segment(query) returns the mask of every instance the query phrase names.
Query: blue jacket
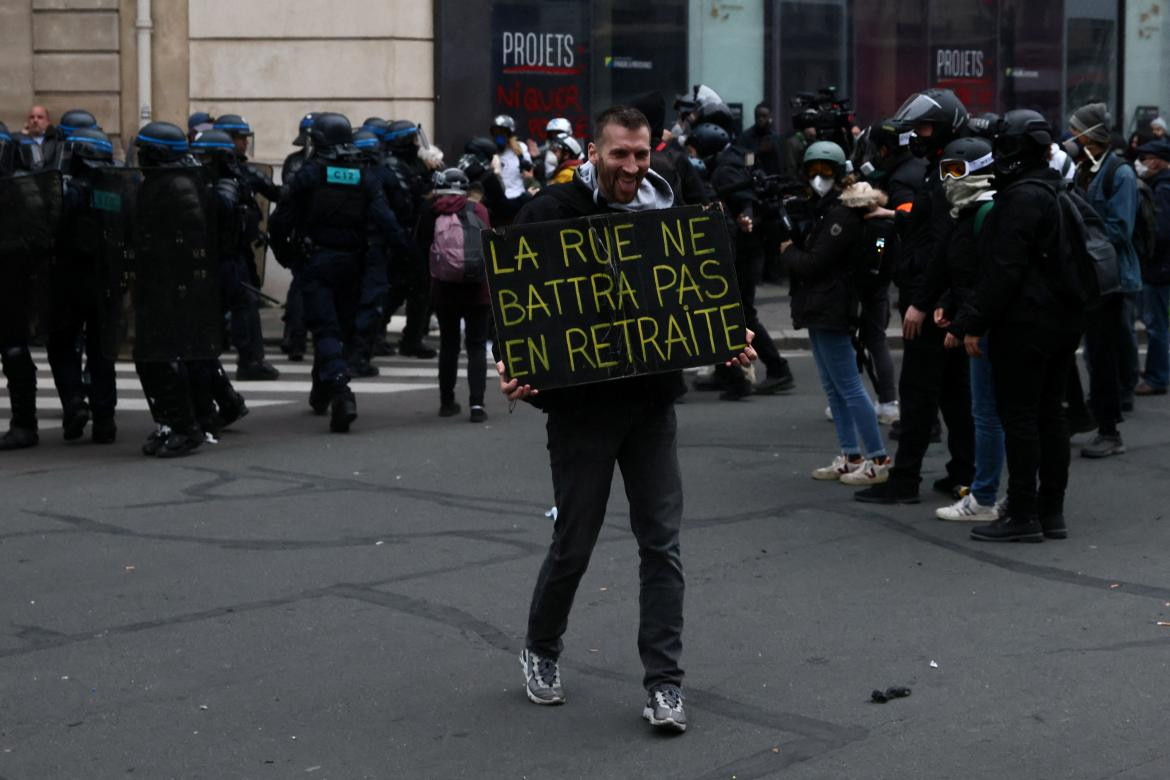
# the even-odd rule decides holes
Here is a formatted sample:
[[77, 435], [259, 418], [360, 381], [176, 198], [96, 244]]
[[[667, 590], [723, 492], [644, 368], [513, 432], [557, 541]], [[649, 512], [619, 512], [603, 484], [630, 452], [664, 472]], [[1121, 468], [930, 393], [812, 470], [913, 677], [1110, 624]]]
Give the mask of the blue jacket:
[[[1119, 262], [1121, 287], [1123, 292], [1139, 292], [1142, 287], [1140, 263], [1132, 243], [1132, 237], [1137, 214], [1138, 199], [1136, 174], [1130, 166], [1107, 158], [1088, 185], [1085, 197], [1102, 218], [1108, 235], [1117, 252]], [[1114, 169], [1112, 196], [1106, 200], [1104, 187], [1106, 175], [1111, 165]]]

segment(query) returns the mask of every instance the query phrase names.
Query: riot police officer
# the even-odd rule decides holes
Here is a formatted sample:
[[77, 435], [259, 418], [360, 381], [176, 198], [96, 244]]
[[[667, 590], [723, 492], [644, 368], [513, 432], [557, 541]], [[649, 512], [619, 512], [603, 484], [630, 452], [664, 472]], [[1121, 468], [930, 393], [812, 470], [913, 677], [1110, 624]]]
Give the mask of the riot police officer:
[[311, 131], [315, 154], [293, 177], [278, 211], [292, 209], [291, 220], [297, 232], [312, 244], [311, 256], [303, 273], [306, 319], [314, 337], [315, 353], [310, 404], [316, 414], [331, 411], [330, 430], [345, 433], [357, 415], [356, 401], [349, 385], [350, 376], [346, 351], [352, 347], [354, 324], [363, 265], [367, 255], [371, 227], [388, 243], [393, 243], [393, 219], [381, 188], [375, 180], [363, 172], [348, 119], [340, 114], [327, 112], [315, 115]]
[[279, 371], [265, 360], [258, 296], [251, 288], [259, 288], [260, 282], [251, 248], [263, 240], [260, 227], [262, 217], [256, 195], [260, 195], [272, 202], [279, 202], [281, 190], [265, 176], [248, 164], [248, 152], [254, 133], [246, 120], [238, 114], [224, 114], [216, 119], [213, 129], [225, 132], [233, 141], [237, 159], [235, 178], [240, 189], [239, 204], [245, 215], [246, 248], [242, 246], [236, 262], [237, 278], [231, 290], [228, 303], [231, 311], [231, 341], [238, 354], [237, 380], [274, 380], [279, 378]]
[[[405, 304], [406, 322], [398, 346], [399, 354], [425, 359], [436, 358], [437, 351], [423, 343], [430, 321], [429, 290], [429, 274], [424, 251], [412, 242], [411, 250], [391, 267], [390, 294], [385, 319], [389, 319], [401, 304]], [[397, 201], [390, 204], [399, 222], [409, 234], [413, 234], [432, 188], [431, 173], [419, 156], [421, 138], [418, 126], [406, 120], [397, 120], [388, 124], [382, 140], [388, 154], [387, 165], [399, 182], [401, 195]]]
[[[64, 219], [56, 258], [51, 275], [48, 358], [63, 410], [63, 434], [66, 441], [79, 440], [92, 415], [92, 440], [97, 443], [112, 443], [116, 437], [115, 411], [116, 399], [115, 365], [112, 356], [102, 353], [106, 327], [101, 293], [105, 286], [105, 264], [101, 255], [104, 239], [100, 209], [103, 205], [100, 171], [113, 166], [113, 145], [104, 132], [94, 128], [70, 129], [65, 137], [62, 158], [62, 172], [66, 174]], [[83, 381], [82, 352], [89, 381]]]
[[[304, 319], [303, 297], [299, 275], [299, 271], [305, 260], [299, 246], [287, 243], [282, 244], [277, 241], [278, 229], [270, 220], [269, 226], [271, 242], [277, 261], [289, 269], [292, 277], [286, 297], [286, 307], [282, 318], [284, 325], [280, 348], [292, 362], [302, 361], [306, 350], [307, 334]], [[301, 117], [298, 127], [298, 134], [292, 143], [298, 149], [286, 156], [281, 169], [281, 181], [287, 183], [312, 154], [310, 131], [314, 114], [310, 112]]]
[[[217, 293], [213, 267], [194, 268], [198, 262], [215, 263], [214, 247], [205, 246], [213, 215], [198, 165], [191, 156], [185, 131], [167, 122], [152, 122], [143, 127], [133, 140], [138, 162], [143, 167], [134, 220], [136, 329], [134, 351], [135, 364], [152, 416], [158, 427], [142, 447], [145, 455], [167, 458], [187, 455], [204, 442], [204, 432], [197, 422], [186, 360], [217, 352], [221, 322], [218, 306], [211, 311], [203, 292]], [[175, 295], [176, 281], [186, 289], [182, 295]], [[177, 328], [176, 314], [188, 327]], [[190, 309], [175, 313], [176, 304]], [[176, 235], [183, 246], [175, 245]]]
[[[411, 248], [391, 208], [393, 244], [388, 246], [376, 231], [371, 231], [369, 247], [365, 260], [360, 288], [358, 309], [355, 317], [353, 346], [350, 357], [350, 370], [353, 375], [366, 377], [377, 376], [380, 370], [370, 362], [376, 345], [385, 338], [384, 318], [389, 292], [389, 271], [394, 265], [409, 260]], [[364, 129], [354, 134], [354, 145], [358, 151], [363, 170], [382, 189], [388, 204], [400, 200], [404, 195], [397, 177], [386, 167], [381, 140], [373, 131]], [[365, 126], [369, 128], [371, 119]]]
[[[13, 201], [20, 196], [13, 182], [8, 186], [0, 179], [0, 219], [4, 224], [4, 235], [0, 235], [0, 360], [7, 383], [11, 414], [9, 430], [0, 438], [0, 451], [35, 446], [39, 440], [36, 410], [36, 370], [28, 346], [29, 325], [25, 289], [27, 257], [21, 241], [12, 239], [19, 237], [20, 204]], [[11, 177], [24, 171], [27, 159], [22, 153], [19, 140], [10, 134], [4, 124], [0, 122], [0, 177]]]

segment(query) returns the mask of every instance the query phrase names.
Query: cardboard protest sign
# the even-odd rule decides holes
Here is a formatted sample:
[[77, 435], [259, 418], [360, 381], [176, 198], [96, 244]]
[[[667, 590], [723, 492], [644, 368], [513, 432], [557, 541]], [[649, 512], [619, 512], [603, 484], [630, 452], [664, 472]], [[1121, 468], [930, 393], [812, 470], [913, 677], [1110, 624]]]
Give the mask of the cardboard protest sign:
[[733, 254], [723, 214], [717, 209], [696, 206], [636, 213], [619, 213], [496, 229], [482, 233], [498, 348], [510, 376], [541, 390], [725, 362], [745, 347], [746, 325], [734, 267]]

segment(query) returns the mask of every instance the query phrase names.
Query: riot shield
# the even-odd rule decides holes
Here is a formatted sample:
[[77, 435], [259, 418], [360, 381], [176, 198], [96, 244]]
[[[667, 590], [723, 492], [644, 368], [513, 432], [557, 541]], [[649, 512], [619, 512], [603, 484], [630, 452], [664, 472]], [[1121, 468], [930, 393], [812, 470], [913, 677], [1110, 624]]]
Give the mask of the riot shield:
[[[57, 170], [0, 178], [0, 299], [0, 305], [5, 309], [5, 330], [17, 331], [22, 320], [29, 333], [43, 334], [46, 330], [45, 316], [48, 309], [48, 292], [51, 273], [56, 252], [63, 207], [62, 177]], [[8, 338], [20, 335], [10, 332]]]
[[[196, 167], [112, 169], [103, 173], [108, 189], [96, 190], [94, 197], [107, 199], [111, 239], [107, 259], [111, 291], [109, 313], [113, 315], [115, 298], [121, 298], [120, 313], [133, 324], [133, 359], [140, 362], [163, 362], [179, 359], [204, 359], [218, 357], [222, 347], [222, 320], [219, 296], [219, 274], [214, 202], [207, 170]], [[117, 233], [128, 224], [120, 250]], [[124, 332], [126, 328], [116, 327], [110, 333]]]
[[100, 281], [98, 293], [101, 297], [103, 329], [102, 351], [105, 357], [116, 360], [130, 356], [122, 353], [122, 345], [133, 339], [131, 331], [134, 322], [132, 288], [135, 276], [134, 218], [138, 193], [142, 180], [141, 172], [136, 169], [118, 168], [103, 168], [92, 173], [88, 207], [92, 210], [100, 231], [100, 240], [97, 246], [97, 277]]
[[[263, 287], [269, 245], [268, 236], [268, 227], [269, 217], [273, 204], [262, 194], [255, 192], [254, 198], [260, 211], [260, 239], [253, 247], [253, 252], [256, 276], [259, 286]], [[274, 171], [273, 166], [267, 164], [248, 162], [248, 167], [269, 179], [273, 179]]]

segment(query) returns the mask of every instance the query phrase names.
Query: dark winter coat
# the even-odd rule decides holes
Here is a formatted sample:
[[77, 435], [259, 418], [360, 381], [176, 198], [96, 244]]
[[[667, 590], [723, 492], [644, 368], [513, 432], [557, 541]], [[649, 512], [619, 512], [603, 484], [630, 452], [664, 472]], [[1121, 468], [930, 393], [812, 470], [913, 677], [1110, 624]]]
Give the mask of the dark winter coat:
[[819, 200], [813, 210], [813, 223], [801, 246], [793, 246], [782, 255], [791, 275], [791, 306], [794, 327], [851, 331], [857, 326], [859, 303], [855, 282], [855, 259], [863, 234], [863, 216], [872, 204], [858, 204], [851, 208], [841, 202], [842, 193], [833, 192]]
[[1064, 186], [1059, 173], [1045, 166], [1029, 172], [996, 194], [993, 207], [982, 226], [978, 251], [980, 255], [979, 278], [971, 299], [960, 308], [953, 329], [956, 333], [981, 336], [990, 328], [1010, 327], [1022, 329], [1037, 328], [1073, 333], [1084, 330], [1084, 313], [1079, 307], [1058, 294], [1061, 263], [1071, 261], [1062, 254], [1060, 246], [1060, 208], [1053, 191], [1036, 180]]

